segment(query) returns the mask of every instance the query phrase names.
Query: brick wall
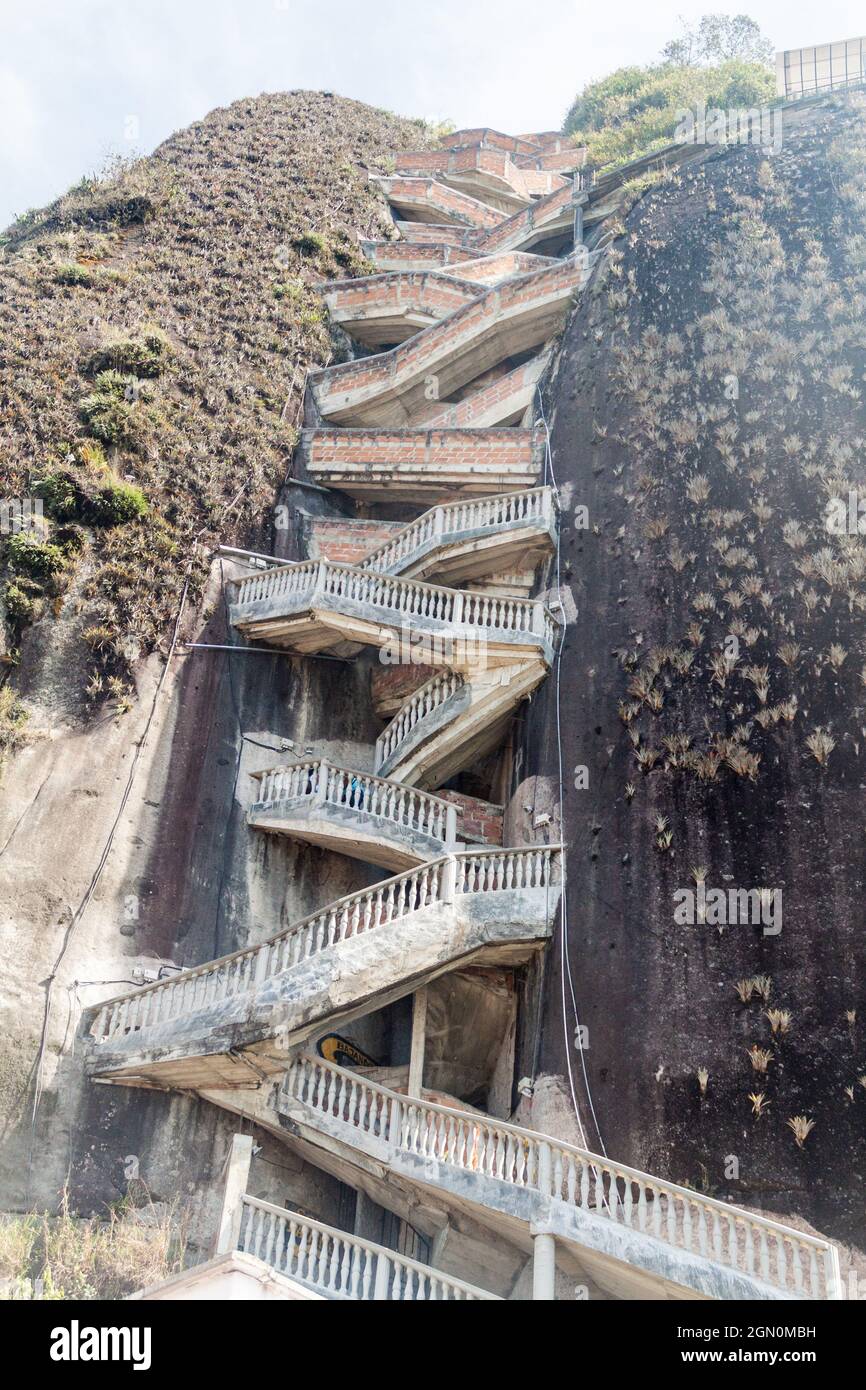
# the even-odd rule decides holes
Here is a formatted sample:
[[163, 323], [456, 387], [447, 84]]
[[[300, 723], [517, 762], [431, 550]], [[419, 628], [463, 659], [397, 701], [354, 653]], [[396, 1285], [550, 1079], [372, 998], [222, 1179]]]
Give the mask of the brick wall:
[[415, 244], [403, 241], [377, 241], [364, 239], [360, 244], [364, 254], [384, 269], [396, 269], [419, 270], [426, 267], [457, 266], [472, 259], [475, 253], [471, 249], [439, 244]]
[[390, 203], [397, 208], [423, 208], [443, 213], [470, 227], [479, 228], [491, 228], [496, 226], [501, 219], [502, 214], [468, 195], [435, 180], [409, 177], [397, 177], [378, 180]]
[[371, 696], [374, 709], [378, 716], [389, 721], [417, 689], [438, 673], [436, 667], [420, 664], [413, 665], [377, 665], [372, 668], [370, 680]]
[[458, 817], [457, 828], [458, 838], [470, 843], [480, 843], [497, 846], [502, 845], [502, 829], [503, 807], [480, 799], [449, 790], [437, 790], [435, 795], [454, 804], [462, 809], [462, 816]]
[[485, 293], [483, 286], [475, 287], [460, 283], [455, 277], [423, 272], [391, 272], [380, 276], [328, 283], [319, 290], [333, 315], [345, 315], [371, 308], [393, 307], [397, 311], [416, 310], [441, 318]]
[[508, 135], [490, 128], [468, 128], [453, 133], [440, 139], [440, 146], [444, 148], [458, 148], [462, 146], [473, 146], [482, 145], [486, 147], [500, 149], [513, 153], [540, 153], [541, 147], [524, 137]]
[[307, 559], [325, 559], [336, 563], [357, 564], [372, 551], [392, 538], [395, 533], [402, 529], [404, 523], [344, 518], [328, 519], [315, 517], [307, 519]]
[[[543, 446], [542, 430], [512, 429], [485, 430], [459, 429], [384, 430], [366, 429], [346, 430], [321, 428], [304, 431], [303, 443], [308, 463], [319, 467], [353, 463], [394, 469], [399, 465], [415, 465], [421, 470], [426, 463], [450, 462], [456, 465], [510, 468], [536, 468], [541, 462]], [[527, 370], [532, 364], [524, 364], [508, 376], [522, 382], [531, 378]]]

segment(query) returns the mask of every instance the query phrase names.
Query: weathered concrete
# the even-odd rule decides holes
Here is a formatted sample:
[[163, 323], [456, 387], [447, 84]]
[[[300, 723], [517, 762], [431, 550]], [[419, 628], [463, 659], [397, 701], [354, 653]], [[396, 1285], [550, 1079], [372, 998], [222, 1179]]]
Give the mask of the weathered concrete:
[[[195, 997], [187, 1012], [107, 1039], [91, 1049], [89, 1067], [93, 1075], [117, 1080], [189, 1088], [254, 1084], [257, 1076], [283, 1072], [291, 1052], [324, 1026], [342, 1027], [362, 1013], [414, 992], [421, 983], [457, 966], [476, 961], [515, 963], [526, 958], [548, 938], [558, 902], [557, 885], [483, 893], [457, 893], [450, 902], [439, 901], [352, 935], [250, 988], [196, 1008]], [[182, 976], [172, 986], [173, 991], [184, 985]], [[97, 1029], [105, 1006], [93, 1022]], [[219, 970], [219, 961], [208, 968]]]

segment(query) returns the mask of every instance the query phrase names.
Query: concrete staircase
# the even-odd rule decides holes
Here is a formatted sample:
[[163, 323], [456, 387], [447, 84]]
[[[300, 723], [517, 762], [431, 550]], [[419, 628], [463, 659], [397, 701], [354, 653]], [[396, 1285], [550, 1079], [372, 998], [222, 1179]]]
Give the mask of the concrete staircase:
[[233, 1248], [260, 1261], [270, 1270], [329, 1299], [359, 1301], [500, 1301], [499, 1296], [434, 1270], [428, 1266], [386, 1248], [248, 1195], [243, 1197], [240, 1225]]
[[[596, 239], [628, 180], [661, 160], [693, 156], [695, 149], [655, 154], [601, 181], [583, 179], [581, 154], [554, 132], [516, 136], [482, 128], [453, 133], [435, 150], [398, 154], [392, 175], [375, 178], [395, 217], [396, 239], [362, 243], [378, 274], [321, 288], [331, 317], [366, 353], [310, 375], [297, 479], [356, 499], [425, 509], [352, 565], [322, 559], [269, 564], [229, 583], [229, 621], [246, 639], [295, 652], [353, 656], [366, 644], [395, 664], [434, 672], [405, 697], [371, 752], [376, 772], [354, 771], [317, 759], [259, 771], [247, 819], [252, 830], [294, 838], [398, 872], [243, 950], [110, 1000], [92, 1014], [87, 1067], [100, 1082], [191, 1091], [277, 1134], [309, 1160], [401, 1216], [428, 1211], [441, 1226], [470, 1214], [481, 1230], [532, 1255], [534, 1297], [552, 1299], [558, 1258], [613, 1298], [839, 1298], [838, 1253], [828, 1243], [541, 1134], [496, 1119], [423, 1087], [427, 991], [479, 968], [494, 974], [530, 962], [549, 942], [563, 899], [564, 851], [558, 846], [471, 847], [460, 843], [456, 806], [436, 789], [499, 743], [515, 710], [548, 674], [562, 638], [560, 624], [543, 602], [514, 591], [547, 563], [557, 544], [557, 507], [543, 476], [545, 446], [533, 403], [553, 342], [593, 267], [582, 238]], [[223, 1251], [239, 1251], [326, 1298], [485, 1299], [496, 1295], [346, 1233], [254, 1199], [241, 1186]], [[413, 1014], [410, 1064], [391, 1068], [389, 1085], [304, 1052], [326, 1028], [344, 1027], [411, 994]]]
[[261, 943], [106, 1002], [94, 1013], [88, 1064], [93, 1075], [127, 1084], [190, 1088], [247, 1086], [286, 1069], [292, 1053], [312, 1036], [411, 993], [446, 971], [476, 963], [488, 966], [521, 964], [542, 947], [552, 932], [561, 892], [562, 860], [560, 848], [463, 849], [424, 862], [412, 833], [407, 831], [405, 857], [417, 854], [420, 866], [337, 901]]

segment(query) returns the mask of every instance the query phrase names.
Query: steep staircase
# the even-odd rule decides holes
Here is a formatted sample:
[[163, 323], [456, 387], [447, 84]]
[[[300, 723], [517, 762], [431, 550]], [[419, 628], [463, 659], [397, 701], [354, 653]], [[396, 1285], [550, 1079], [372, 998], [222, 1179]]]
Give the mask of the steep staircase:
[[[563, 901], [564, 851], [559, 845], [475, 846], [462, 841], [457, 807], [442, 785], [499, 744], [515, 710], [548, 675], [563, 637], [559, 614], [520, 585], [543, 571], [557, 547], [557, 501], [544, 476], [545, 441], [533, 404], [553, 343], [598, 254], [587, 250], [628, 180], [661, 156], [602, 181], [583, 180], [580, 154], [555, 133], [513, 136], [483, 129], [457, 132], [435, 149], [397, 155], [393, 174], [374, 179], [392, 208], [398, 238], [362, 244], [378, 273], [321, 288], [332, 320], [359, 345], [359, 355], [309, 377], [306, 421], [296, 459], [301, 481], [364, 501], [421, 510], [352, 565], [321, 558], [263, 565], [228, 583], [229, 622], [248, 642], [349, 658], [371, 646], [385, 663], [433, 670], [400, 704], [372, 751], [372, 773], [314, 759], [258, 771], [247, 816], [250, 829], [299, 840], [382, 867], [395, 875], [336, 901], [267, 940], [106, 1002], [92, 1015], [87, 1066], [101, 1082], [194, 1092], [275, 1132], [317, 1165], [393, 1210], [465, 1213], [491, 1234], [533, 1254], [535, 1298], [553, 1298], [557, 1251], [612, 1297], [829, 1298], [840, 1296], [836, 1250], [829, 1243], [480, 1112], [458, 1099], [423, 1087], [426, 993], [438, 981], [468, 972], [507, 972], [530, 962], [549, 942]], [[234, 1214], [229, 1245], [329, 1298], [490, 1299], [497, 1295], [349, 1234], [243, 1194]], [[411, 1060], [388, 1084], [308, 1051], [327, 1029], [345, 1027], [409, 995], [414, 999]]]

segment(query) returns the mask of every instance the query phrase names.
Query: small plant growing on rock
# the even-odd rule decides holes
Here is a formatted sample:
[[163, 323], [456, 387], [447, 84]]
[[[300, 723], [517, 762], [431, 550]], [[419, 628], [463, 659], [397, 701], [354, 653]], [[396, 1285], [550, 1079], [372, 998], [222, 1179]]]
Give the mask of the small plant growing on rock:
[[740, 980], [735, 983], [734, 987], [739, 997], [741, 1002], [745, 1004], [750, 1002], [754, 992], [754, 979], [749, 978]]
[[702, 1066], [698, 1068], [696, 1073], [701, 1096], [706, 1096], [709, 1077], [709, 1073], [706, 1067]]
[[134, 386], [134, 378], [124, 376], [112, 370], [105, 370], [96, 377], [93, 392], [82, 399], [79, 409], [81, 417], [94, 436], [104, 444], [119, 446], [131, 446], [137, 441], [137, 430], [133, 407], [127, 398]]
[[74, 287], [88, 287], [94, 284], [94, 274], [87, 266], [76, 263], [61, 263], [55, 268], [53, 276], [55, 283], [65, 286]]
[[752, 1114], [757, 1119], [761, 1117], [769, 1107], [770, 1103], [766, 1098], [765, 1092], [757, 1092], [755, 1093], [749, 1093], [749, 1099], [752, 1105]]
[[757, 1044], [753, 1044], [747, 1051], [750, 1058], [753, 1069], [759, 1073], [766, 1073], [769, 1065], [774, 1059], [772, 1051], [762, 1048]]
[[831, 752], [836, 746], [834, 738], [827, 731], [818, 727], [806, 738], [806, 745], [820, 766], [826, 766]]
[[323, 235], [313, 231], [308, 231], [294, 239], [293, 244], [302, 255], [309, 256], [321, 255], [326, 249], [327, 244]]
[[811, 1131], [815, 1126], [815, 1120], [802, 1115], [798, 1115], [789, 1118], [786, 1123], [793, 1133], [798, 1147], [802, 1148]]
[[135, 485], [118, 481], [101, 488], [92, 501], [91, 508], [94, 522], [99, 525], [110, 527], [120, 525], [146, 515], [148, 511], [148, 504], [143, 492]]
[[773, 1034], [785, 1034], [789, 1031], [793, 1016], [789, 1010], [775, 1008], [766, 1010], [766, 1017], [770, 1023]]
[[62, 551], [58, 546], [23, 533], [10, 537], [7, 547], [7, 556], [10, 567], [17, 573], [26, 575], [35, 580], [50, 580], [64, 568], [66, 562]]
[[157, 327], [148, 327], [137, 337], [119, 338], [106, 344], [91, 356], [86, 365], [85, 369], [89, 375], [100, 374], [105, 371], [112, 370], [126, 376], [141, 378], [155, 378], [163, 372], [171, 356], [171, 349], [167, 336]]
[[0, 768], [6, 755], [22, 746], [25, 741], [25, 726], [29, 717], [29, 712], [9, 686], [2, 686], [0, 690]]

